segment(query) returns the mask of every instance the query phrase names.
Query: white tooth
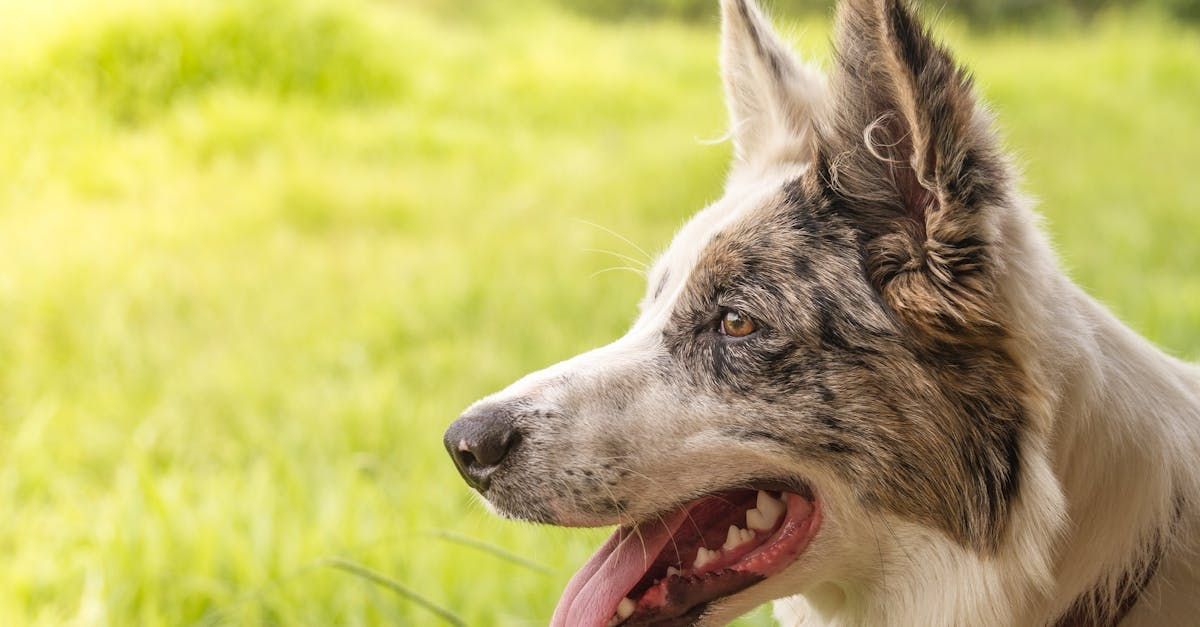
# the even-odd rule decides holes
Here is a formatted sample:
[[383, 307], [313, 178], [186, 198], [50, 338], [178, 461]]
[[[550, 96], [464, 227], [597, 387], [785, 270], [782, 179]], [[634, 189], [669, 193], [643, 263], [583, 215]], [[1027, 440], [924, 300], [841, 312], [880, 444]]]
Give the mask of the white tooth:
[[636, 608], [636, 603], [632, 600], [628, 598], [623, 598], [617, 608], [616, 616], [623, 620], [629, 618], [634, 612]]
[[755, 536], [754, 532], [747, 529], [742, 529], [736, 526], [731, 526], [729, 530], [726, 542], [723, 547], [724, 550], [730, 550], [742, 545], [752, 540]]
[[758, 531], [768, 531], [773, 525], [760, 510], [756, 508], [746, 511], [747, 528]]
[[740, 529], [735, 525], [731, 525], [728, 530], [727, 539], [722, 548], [725, 550], [729, 550], [737, 547], [741, 542], [742, 534], [741, 536]]
[[704, 547], [700, 547], [697, 552], [693, 567], [695, 569], [701, 569], [707, 564], [712, 562], [717, 557], [717, 551], [710, 551]]
[[674, 567], [668, 567], [666, 573], [667, 571], [667, 577], [669, 577], [680, 574], [681, 572], [680, 570]]
[[767, 514], [763, 514], [761, 509], [755, 508], [746, 513], [746, 526], [755, 531], [770, 531], [770, 527], [775, 527], [775, 520], [768, 518]]
[[773, 497], [768, 493], [764, 491], [759, 491], [757, 498], [757, 508], [763, 513], [765, 518], [772, 526], [785, 511], [786, 507], [785, 503]]
[[617, 627], [624, 620], [615, 614], [609, 619], [610, 620], [606, 623], [606, 627]]

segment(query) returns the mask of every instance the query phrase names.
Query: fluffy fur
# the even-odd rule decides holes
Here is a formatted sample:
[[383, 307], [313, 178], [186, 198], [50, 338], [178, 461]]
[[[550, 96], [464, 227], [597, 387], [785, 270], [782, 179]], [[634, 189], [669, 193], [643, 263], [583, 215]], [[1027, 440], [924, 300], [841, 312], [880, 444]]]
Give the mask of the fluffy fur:
[[[647, 519], [699, 496], [765, 478], [800, 477], [812, 485], [825, 510], [825, 523], [805, 554], [783, 573], [712, 606], [701, 622], [719, 625], [767, 600], [778, 599], [777, 615], [784, 624], [993, 625], [1109, 624], [1123, 617], [1128, 625], [1188, 624], [1200, 615], [1200, 573], [1193, 565], [1200, 535], [1200, 370], [1165, 355], [1117, 321], [1063, 274], [966, 74], [899, 0], [845, 0], [839, 8], [836, 63], [828, 77], [795, 59], [752, 0], [722, 0], [725, 85], [737, 158], [723, 198], [688, 222], [654, 268], [639, 319], [623, 339], [528, 377], [478, 404], [509, 414], [522, 438], [491, 478], [486, 499], [504, 515], [563, 525], [602, 525]], [[761, 325], [752, 339], [732, 341], [713, 332], [724, 310], [742, 311]]]

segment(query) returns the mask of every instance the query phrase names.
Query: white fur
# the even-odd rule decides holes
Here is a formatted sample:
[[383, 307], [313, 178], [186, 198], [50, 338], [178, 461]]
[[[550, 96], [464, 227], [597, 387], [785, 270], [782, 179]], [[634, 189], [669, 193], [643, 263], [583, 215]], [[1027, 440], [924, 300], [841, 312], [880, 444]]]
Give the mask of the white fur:
[[[786, 469], [818, 486], [825, 518], [821, 529], [803, 556], [782, 573], [715, 605], [705, 623], [722, 624], [762, 602], [791, 596], [776, 604], [776, 615], [783, 625], [1051, 625], [1079, 599], [1100, 587], [1114, 604], [1122, 578], [1142, 571], [1155, 557], [1146, 542], [1160, 540], [1162, 560], [1126, 625], [1184, 625], [1200, 621], [1200, 570], [1193, 566], [1200, 543], [1200, 370], [1166, 355], [1134, 333], [1072, 283], [1062, 271], [1029, 200], [993, 213], [987, 236], [1001, 264], [998, 280], [1012, 338], [1010, 352], [1041, 389], [1029, 416], [1020, 453], [1020, 490], [998, 551], [984, 555], [963, 547], [941, 532], [901, 518], [866, 510], [829, 470], [765, 451], [742, 450], [734, 458], [723, 441], [704, 439], [707, 398], [682, 398], [666, 387], [639, 391], [629, 416], [682, 414], [652, 426], [583, 407], [571, 434], [582, 441], [589, 433], [622, 428], [637, 441], [673, 441], [670, 449], [656, 450], [646, 468], [673, 469], [671, 487], [641, 473], [643, 507], [669, 507], [679, 495]], [[722, 0], [725, 18], [723, 62], [737, 156], [723, 199], [698, 215], [683, 228], [650, 276], [650, 292], [638, 321], [622, 340], [529, 376], [488, 400], [494, 402], [520, 397], [548, 407], [558, 401], [563, 374], [596, 382], [662, 348], [660, 335], [702, 251], [714, 235], [769, 200], [782, 184], [801, 175], [811, 112], [825, 93], [822, 75], [798, 63], [779, 86], [755, 58], [738, 0]], [[752, 2], [750, 17], [771, 46], [781, 46]], [[613, 521], [576, 519], [563, 507], [560, 523], [605, 524]], [[651, 297], [661, 277], [669, 277], [660, 297]]]

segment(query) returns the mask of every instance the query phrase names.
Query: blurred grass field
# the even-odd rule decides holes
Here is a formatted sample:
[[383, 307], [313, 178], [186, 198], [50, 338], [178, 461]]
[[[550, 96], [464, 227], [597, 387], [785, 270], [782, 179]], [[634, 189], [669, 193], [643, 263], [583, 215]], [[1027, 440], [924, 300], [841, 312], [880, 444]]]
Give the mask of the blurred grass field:
[[[691, 212], [719, 195], [730, 147], [699, 142], [723, 134], [714, 22], [591, 22], [532, 1], [493, 3], [468, 15], [439, 0], [334, 3], [137, 1], [0, 4], [0, 252], [0, 625], [435, 624], [435, 616], [393, 592], [328, 566], [328, 558], [349, 559], [393, 578], [476, 625], [544, 625], [564, 582], [605, 533], [554, 530], [495, 520], [469, 495], [440, 448], [440, 431], [467, 403], [524, 373], [617, 337], [633, 315], [642, 280], [630, 273], [600, 271], [626, 263], [589, 249], [639, 255], [608, 228], [653, 252]], [[951, 25], [945, 29], [993, 102], [1073, 276], [1136, 328], [1178, 356], [1200, 359], [1200, 36], [1160, 20], [1110, 16], [1086, 30], [981, 36]], [[793, 25], [799, 47], [815, 58], [829, 57], [825, 19]], [[443, 531], [474, 538], [545, 565], [548, 575], [437, 535]]]

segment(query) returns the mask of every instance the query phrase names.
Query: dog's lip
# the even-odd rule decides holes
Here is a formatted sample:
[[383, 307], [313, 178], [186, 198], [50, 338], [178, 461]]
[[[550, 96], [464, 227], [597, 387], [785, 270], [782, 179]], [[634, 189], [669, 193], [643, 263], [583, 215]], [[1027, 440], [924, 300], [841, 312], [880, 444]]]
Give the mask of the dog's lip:
[[[709, 604], [741, 592], [787, 568], [803, 554], [819, 529], [821, 520], [820, 503], [806, 483], [792, 481], [767, 480], [728, 490], [711, 492], [664, 513], [651, 515], [645, 522], [618, 529], [572, 579], [564, 591], [551, 625], [599, 627], [618, 624], [688, 624], [704, 613]], [[721, 547], [727, 526], [740, 515], [762, 503], [760, 489], [787, 504], [769, 528], [730, 548], [717, 548], [709, 551], [720, 556], [710, 563], [684, 566], [706, 546]], [[666, 570], [673, 561], [682, 571]]]

